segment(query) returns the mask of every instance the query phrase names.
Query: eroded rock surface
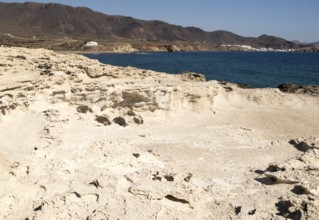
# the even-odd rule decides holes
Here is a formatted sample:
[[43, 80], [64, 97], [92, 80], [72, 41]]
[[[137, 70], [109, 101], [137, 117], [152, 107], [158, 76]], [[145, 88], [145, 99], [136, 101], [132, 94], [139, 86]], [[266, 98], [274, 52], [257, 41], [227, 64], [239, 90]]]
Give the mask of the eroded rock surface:
[[300, 156], [287, 160], [286, 162], [279, 164], [271, 164], [266, 170], [264, 174], [265, 177], [264, 182], [270, 185], [283, 184], [287, 185], [287, 190], [280, 193], [277, 204], [275, 204], [278, 209], [278, 215], [282, 216], [289, 219], [311, 219], [316, 220], [319, 216], [319, 143], [319, 139], [314, 137], [292, 140], [289, 142], [304, 153]]
[[281, 90], [280, 91], [288, 93], [299, 93], [308, 94], [312, 95], [317, 96], [319, 95], [319, 87], [314, 85], [299, 85], [293, 84], [285, 83], [280, 85], [277, 87]]
[[[243, 89], [234, 84], [207, 80], [201, 75], [194, 73], [172, 75], [129, 67], [125, 68], [106, 65], [79, 55], [58, 54], [48, 50], [0, 47], [0, 219], [282, 219], [287, 218], [316, 219], [318, 189], [317, 158], [319, 126], [319, 101], [316, 96], [305, 94], [285, 94], [276, 89]], [[313, 139], [294, 139], [313, 135]]]

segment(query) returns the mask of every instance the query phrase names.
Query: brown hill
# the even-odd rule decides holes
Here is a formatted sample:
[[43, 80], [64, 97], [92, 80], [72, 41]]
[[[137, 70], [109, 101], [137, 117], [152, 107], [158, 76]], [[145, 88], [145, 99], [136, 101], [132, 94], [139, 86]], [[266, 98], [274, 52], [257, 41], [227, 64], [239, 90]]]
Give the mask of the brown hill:
[[267, 48], [269, 47], [276, 48], [294, 48], [296, 44], [296, 43], [289, 41], [287, 41], [281, 38], [272, 36], [264, 35], [262, 35], [252, 41], [254, 45], [256, 45]]
[[0, 3], [0, 31], [2, 36], [10, 34], [10, 36], [31, 37], [55, 39], [60, 38], [85, 39], [100, 39], [112, 41], [135, 41], [158, 42], [169, 42], [208, 43], [216, 45], [223, 44], [246, 44], [258, 47], [286, 48], [297, 48], [298, 44], [287, 41], [281, 38], [263, 35], [257, 38], [253, 38], [243, 37], [227, 31], [220, 31], [206, 32], [198, 28], [192, 27], [184, 27], [170, 24], [160, 21], [147, 21], [121, 16], [111, 16], [82, 7], [73, 7], [60, 4], [46, 4], [26, 2], [22, 4], [18, 3]]

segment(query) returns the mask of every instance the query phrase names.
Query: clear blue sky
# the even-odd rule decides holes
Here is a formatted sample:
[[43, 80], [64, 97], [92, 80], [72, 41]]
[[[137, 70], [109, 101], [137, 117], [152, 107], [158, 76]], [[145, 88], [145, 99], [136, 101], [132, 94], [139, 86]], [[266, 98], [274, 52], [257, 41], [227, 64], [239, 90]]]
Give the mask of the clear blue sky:
[[[50, 1], [42, 0], [33, 0], [33, 2], [53, 2], [76, 6], [85, 6], [97, 11], [112, 15], [123, 15], [148, 20], [162, 20], [174, 24], [185, 26], [194, 26], [199, 27], [207, 31], [220, 30], [227, 30], [245, 36], [251, 36], [256, 37], [262, 34], [274, 35], [282, 37], [288, 40], [299, 40], [305, 42], [310, 42], [319, 41], [319, 0], [70, 0], [66, 1], [54, 0]], [[17, 0], [15, 1], [1, 1], [4, 2], [25, 2]]]

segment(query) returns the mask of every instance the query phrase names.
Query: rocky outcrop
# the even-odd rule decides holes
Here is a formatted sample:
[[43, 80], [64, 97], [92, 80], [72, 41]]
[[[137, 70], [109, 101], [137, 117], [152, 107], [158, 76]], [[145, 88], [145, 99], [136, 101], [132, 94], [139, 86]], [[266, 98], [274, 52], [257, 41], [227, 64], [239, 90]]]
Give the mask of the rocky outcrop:
[[118, 44], [113, 46], [113, 50], [114, 52], [125, 53], [130, 53], [138, 51], [138, 49], [134, 48], [131, 44], [127, 44], [123, 43], [122, 44]]
[[103, 76], [107, 76], [116, 77], [116, 75], [112, 72], [115, 68], [109, 65], [98, 65], [94, 66], [90, 66], [84, 67], [84, 69], [87, 75], [92, 78], [98, 78]]
[[314, 85], [299, 85], [293, 84], [285, 83], [278, 86], [278, 87], [280, 91], [288, 93], [295, 93], [304, 94], [308, 94], [312, 95], [317, 96], [319, 95], [319, 87]]
[[204, 82], [206, 81], [206, 77], [202, 74], [191, 72], [184, 72], [180, 74], [181, 79], [184, 81], [199, 82]]
[[289, 142], [300, 151], [304, 152], [301, 156], [287, 161], [281, 164], [272, 164], [266, 169], [264, 174], [265, 178], [264, 183], [266, 183], [266, 179], [269, 185], [281, 184], [285, 184], [289, 185], [288, 189], [293, 193], [282, 192], [282, 194], [278, 199], [278, 203], [275, 204], [280, 215], [289, 219], [317, 219], [319, 211], [319, 178], [318, 180], [319, 172], [319, 139], [314, 137], [304, 139], [298, 138]]

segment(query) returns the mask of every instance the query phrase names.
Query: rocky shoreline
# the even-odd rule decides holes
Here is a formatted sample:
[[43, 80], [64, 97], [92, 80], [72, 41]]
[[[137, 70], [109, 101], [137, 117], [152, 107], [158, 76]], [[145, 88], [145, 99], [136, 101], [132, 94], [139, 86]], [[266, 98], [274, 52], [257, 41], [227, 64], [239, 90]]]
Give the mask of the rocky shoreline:
[[152, 42], [133, 40], [135, 41], [110, 41], [99, 39], [94, 40], [98, 45], [87, 46], [88, 40], [80, 39], [64, 39], [56, 38], [52, 39], [43, 37], [44, 38], [39, 38], [15, 37], [13, 38], [0, 36], [0, 45], [14, 47], [41, 48], [45, 48], [59, 52], [60, 51], [80, 53], [121, 53], [144, 52], [174, 52], [197, 51], [243, 51], [250, 52], [248, 51], [279, 52], [318, 52], [319, 50], [312, 45], [292, 49], [286, 48], [256, 47], [252, 47], [248, 45], [237, 45], [239, 44], [226, 45], [214, 43], [200, 42], [188, 42], [170, 41]]
[[206, 81], [203, 76], [192, 73], [173, 75], [129, 67], [119, 67], [103, 64], [80, 55], [56, 53], [50, 50], [0, 47], [0, 219], [287, 219], [317, 219], [319, 210], [318, 151], [319, 117], [319, 101], [316, 88], [283, 85], [278, 89], [246, 89], [234, 84], [215, 81]]

